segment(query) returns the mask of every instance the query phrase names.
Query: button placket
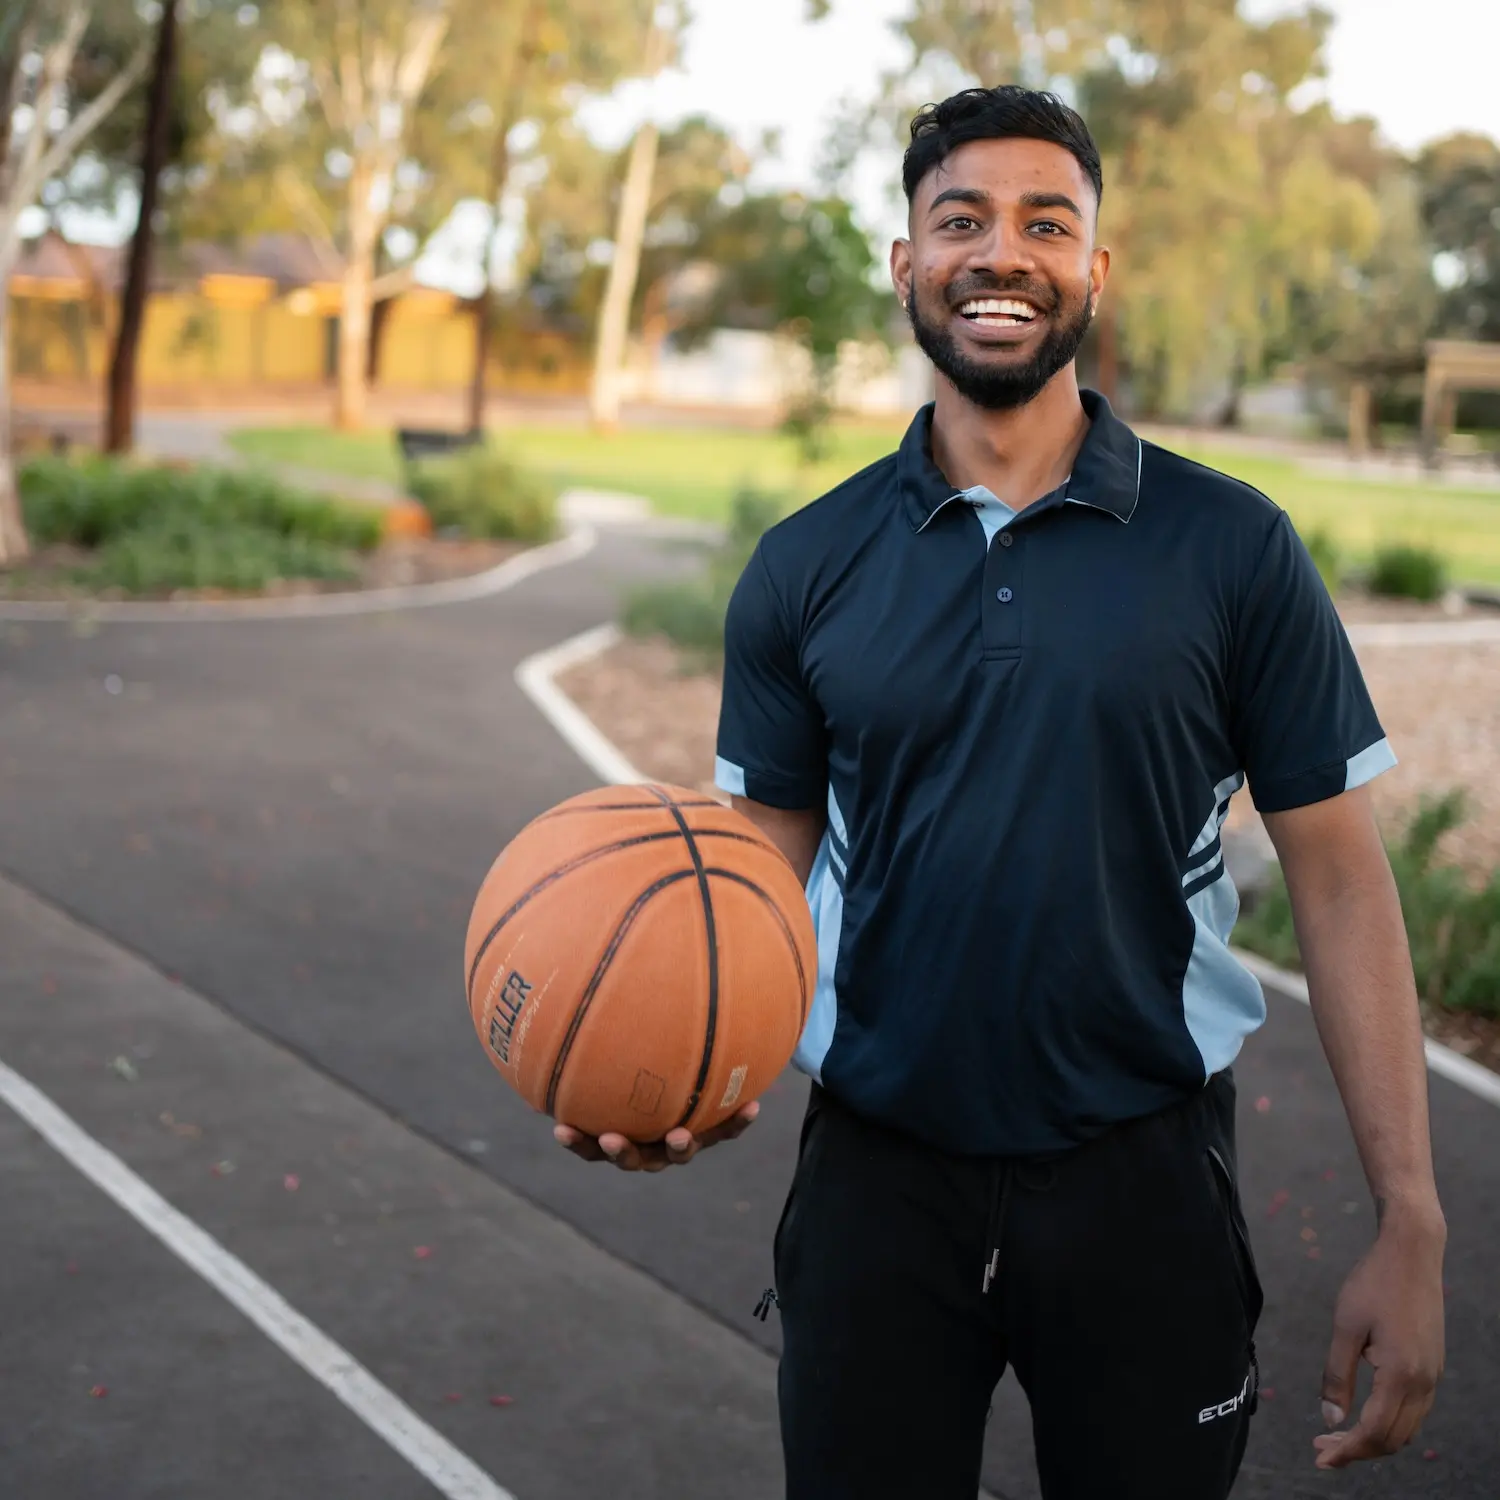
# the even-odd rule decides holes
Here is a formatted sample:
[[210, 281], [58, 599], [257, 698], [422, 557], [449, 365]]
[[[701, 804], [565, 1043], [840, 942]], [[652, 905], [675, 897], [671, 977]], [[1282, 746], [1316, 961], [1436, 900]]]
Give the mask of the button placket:
[[997, 544], [988, 550], [984, 575], [985, 589], [982, 605], [983, 652], [986, 657], [1017, 657], [1022, 647], [1023, 564], [1025, 546], [1019, 534], [1007, 526], [996, 535]]

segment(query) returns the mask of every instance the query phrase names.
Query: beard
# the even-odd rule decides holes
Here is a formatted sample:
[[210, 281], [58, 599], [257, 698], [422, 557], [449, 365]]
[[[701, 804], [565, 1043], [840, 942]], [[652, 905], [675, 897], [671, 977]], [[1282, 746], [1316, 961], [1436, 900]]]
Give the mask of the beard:
[[1080, 298], [1067, 299], [1049, 284], [1013, 279], [1006, 285], [977, 285], [968, 280], [944, 290], [950, 309], [973, 297], [1002, 297], [1008, 294], [1024, 294], [1034, 299], [1049, 318], [1050, 326], [1034, 353], [1022, 364], [1000, 358], [993, 360], [976, 359], [960, 349], [947, 321], [929, 320], [918, 304], [914, 285], [905, 306], [917, 343], [935, 367], [967, 401], [983, 409], [995, 411], [1015, 409], [1031, 402], [1057, 373], [1072, 362], [1093, 318], [1094, 300], [1091, 285]]

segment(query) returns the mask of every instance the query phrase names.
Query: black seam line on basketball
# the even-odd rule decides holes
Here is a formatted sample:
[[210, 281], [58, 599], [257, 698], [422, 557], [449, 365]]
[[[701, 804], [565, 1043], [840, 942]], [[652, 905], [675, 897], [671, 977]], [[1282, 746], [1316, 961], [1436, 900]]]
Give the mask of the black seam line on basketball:
[[555, 1118], [556, 1099], [565, 1066], [584, 1019], [605, 976], [635, 920], [650, 901], [663, 890], [681, 881], [694, 877], [694, 870], [678, 870], [657, 880], [638, 896], [617, 925], [574, 1011], [556, 1057], [545, 1100], [545, 1112]]
[[716, 924], [711, 891], [702, 854], [695, 839], [693, 830], [673, 799], [658, 787], [647, 788], [669, 808], [678, 825], [693, 864], [704, 914], [708, 972], [707, 1018], [703, 1052], [697, 1077], [685, 1111], [675, 1128], [683, 1128], [698, 1106], [709, 1075], [716, 1036], [719, 995], [719, 972]]
[[753, 880], [736, 872], [716, 867], [708, 867], [707, 874], [711, 877], [723, 878], [747, 888], [757, 895], [769, 909], [779, 924], [785, 936], [797, 970], [799, 980], [801, 1025], [805, 1028], [810, 1000], [806, 974], [799, 949], [789, 923], [771, 895]]
[[[574, 807], [558, 807], [538, 816], [532, 823], [539, 823], [565, 816], [571, 816], [604, 811], [630, 811], [653, 812], [660, 810], [660, 803], [640, 801], [625, 803], [597, 803]], [[728, 811], [724, 804], [714, 799], [705, 799], [681, 802], [673, 805], [686, 808], [719, 808]]]
[[[528, 889], [498, 918], [478, 948], [467, 977], [466, 994], [472, 1009], [474, 983], [478, 968], [488, 950], [503, 929], [531, 899], [556, 881], [586, 864], [613, 852], [650, 843], [678, 839], [681, 831], [673, 829], [637, 835], [601, 846], [564, 864]], [[755, 843], [757, 839], [729, 830], [703, 830], [703, 836]]]

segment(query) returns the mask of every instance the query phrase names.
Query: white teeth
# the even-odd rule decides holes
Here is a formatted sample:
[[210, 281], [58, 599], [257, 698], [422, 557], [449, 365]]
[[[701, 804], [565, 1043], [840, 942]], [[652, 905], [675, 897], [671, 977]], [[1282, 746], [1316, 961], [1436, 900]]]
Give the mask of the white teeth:
[[1001, 299], [990, 298], [969, 300], [960, 307], [960, 313], [967, 317], [991, 316], [1012, 318], [1030, 322], [1037, 314], [1037, 309], [1030, 303], [1016, 299], [1005, 298]]

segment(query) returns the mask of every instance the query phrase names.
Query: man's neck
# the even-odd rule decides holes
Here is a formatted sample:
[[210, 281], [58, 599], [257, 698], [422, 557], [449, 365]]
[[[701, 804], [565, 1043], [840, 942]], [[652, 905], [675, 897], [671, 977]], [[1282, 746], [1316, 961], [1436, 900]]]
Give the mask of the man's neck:
[[1056, 489], [1068, 476], [1090, 425], [1081, 402], [1074, 368], [1071, 364], [1057, 374], [1028, 405], [994, 412], [969, 403], [941, 374], [937, 375], [935, 408], [932, 425], [932, 458], [941, 472], [960, 491], [980, 484], [1013, 509], [1020, 510]]

